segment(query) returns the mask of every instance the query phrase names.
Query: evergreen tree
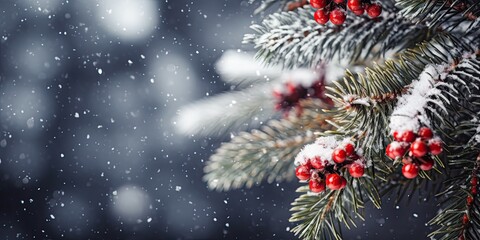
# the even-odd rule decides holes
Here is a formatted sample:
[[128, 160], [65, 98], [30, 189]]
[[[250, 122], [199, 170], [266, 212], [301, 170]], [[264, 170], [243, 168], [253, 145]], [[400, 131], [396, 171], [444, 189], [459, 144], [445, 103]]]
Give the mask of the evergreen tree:
[[[211, 135], [254, 128], [258, 129], [233, 135], [231, 141], [222, 145], [210, 159], [205, 168], [205, 180], [210, 188], [224, 191], [267, 182], [300, 180], [299, 196], [293, 203], [291, 221], [298, 224], [292, 230], [300, 239], [342, 239], [341, 230], [355, 225], [364, 215], [365, 204], [372, 204], [380, 209], [382, 196], [394, 193], [398, 200], [424, 190], [437, 198], [428, 198], [442, 210], [428, 223], [437, 229], [429, 235], [438, 239], [480, 239], [480, 199], [477, 194], [480, 162], [480, 22], [480, 3], [476, 0], [384, 0], [377, 2], [366, 0], [262, 0], [254, 13], [266, 16], [262, 22], [251, 26], [252, 32], [245, 35], [244, 43], [256, 46], [258, 63], [252, 62], [253, 57], [243, 53], [228, 52], [218, 61], [217, 70], [224, 80], [235, 87], [235, 91], [212, 97], [181, 109], [178, 121], [180, 130], [187, 134]], [[275, 7], [280, 7], [276, 13], [266, 15]]]

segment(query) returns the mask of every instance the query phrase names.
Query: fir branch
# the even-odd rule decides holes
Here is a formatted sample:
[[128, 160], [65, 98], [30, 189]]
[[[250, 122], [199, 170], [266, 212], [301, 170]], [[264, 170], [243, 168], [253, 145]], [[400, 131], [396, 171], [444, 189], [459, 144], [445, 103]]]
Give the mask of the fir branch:
[[[455, 100], [460, 98], [454, 94], [464, 90], [474, 94], [473, 96], [478, 96], [478, 82], [480, 78], [480, 62], [477, 55], [461, 54], [460, 51], [450, 56], [444, 56], [452, 62], [452, 66], [446, 66], [443, 68], [438, 67], [437, 71], [441, 71], [431, 75], [431, 78], [437, 81], [433, 87], [437, 88], [441, 91], [435, 91], [435, 95], [429, 97], [438, 98], [447, 103], [443, 109], [447, 107], [452, 108], [456, 107], [459, 102]], [[425, 193], [427, 197], [434, 193], [438, 192], [445, 186], [453, 186], [459, 188], [460, 183], [449, 183], [441, 184], [445, 177], [437, 174], [430, 175], [426, 173], [422, 172], [423, 178], [418, 178], [414, 180], [405, 180], [398, 171], [396, 173], [387, 175], [387, 179], [383, 179], [379, 187], [382, 196], [391, 193], [396, 193], [397, 202], [407, 196], [410, 201], [418, 189], [426, 189]], [[448, 213], [432, 221], [432, 224], [441, 224], [449, 228], [439, 230], [432, 234], [441, 235], [448, 231], [450, 232], [443, 239], [451, 239], [452, 235], [451, 231], [457, 231], [456, 236], [463, 233], [466, 239], [475, 239], [477, 233], [469, 228], [479, 219], [477, 213], [479, 213], [474, 204], [467, 207], [469, 221], [467, 225], [461, 220], [466, 209], [443, 211]], [[304, 211], [300, 213], [304, 216], [303, 220], [307, 222], [300, 226], [299, 229], [295, 229], [296, 233], [306, 233], [311, 235], [302, 235], [307, 239], [313, 238], [319, 235], [312, 235], [311, 230], [307, 231], [305, 229], [314, 229], [318, 226], [325, 231], [330, 231], [330, 237], [340, 237], [338, 229], [324, 227], [334, 225], [335, 219], [325, 219], [325, 221], [333, 221], [323, 226], [321, 220], [312, 217], [308, 218]], [[381, 97], [379, 102], [367, 102], [372, 100], [363, 100], [359, 102], [352, 101], [350, 107], [355, 107], [357, 103], [362, 106], [377, 105], [385, 104], [385, 102], [391, 101], [390, 97]], [[302, 208], [314, 212], [323, 210], [321, 209], [314, 209], [307, 204], [310, 202], [304, 202]], [[343, 211], [352, 212], [353, 207], [347, 203], [342, 203]], [[478, 127], [476, 126], [469, 131], [462, 130], [463, 134], [468, 133], [474, 136], [477, 132]], [[445, 220], [453, 217], [457, 220], [458, 225], [452, 228], [452, 224]], [[478, 103], [478, 99], [473, 99], [469, 98], [461, 103], [466, 104]], [[367, 183], [363, 183], [360, 189], [376, 189], [376, 186], [371, 186]], [[401, 55], [405, 65], [406, 62], [415, 63], [413, 60]], [[447, 47], [447, 45], [435, 44], [436, 50], [443, 52], [440, 46]], [[422, 55], [431, 61], [436, 58], [432, 56]], [[470, 112], [461, 112], [466, 116], [471, 117]], [[438, 165], [442, 166], [442, 160], [436, 159]], [[464, 171], [457, 176], [468, 176]], [[461, 196], [460, 193], [454, 193], [450, 196]], [[464, 140], [475, 139], [471, 136], [468, 138], [463, 137]], [[456, 41], [440, 41], [443, 43], [451, 43]], [[369, 86], [365, 82], [361, 82], [363, 87]], [[459, 152], [463, 151], [459, 147], [455, 152]], [[468, 169], [463, 164], [461, 169]], [[439, 118], [437, 122], [444, 123]], [[458, 166], [458, 156], [455, 162]], [[441, 93], [446, 95], [440, 98]], [[453, 89], [459, 89], [456, 93]], [[480, 111], [472, 111], [477, 114]], [[463, 138], [455, 138], [457, 141]], [[462, 199], [464, 204], [466, 197]], [[479, 229], [476, 226], [471, 229]], [[449, 110], [455, 112], [453, 108]], [[465, 145], [460, 146], [465, 149]], [[425, 48], [422, 52], [426, 52]], [[459, 202], [455, 202], [456, 206]]]
[[429, 235], [439, 240], [456, 239], [480, 239], [480, 232], [477, 231], [480, 229], [480, 202], [477, 194], [478, 188], [476, 183], [480, 177], [479, 167], [480, 163], [480, 155], [478, 155], [479, 149], [475, 147], [468, 150], [463, 146], [455, 148], [463, 152], [459, 154], [455, 154], [450, 160], [451, 169], [454, 174], [445, 182], [446, 190], [437, 195], [443, 199], [441, 206], [445, 207], [428, 223], [431, 225], [437, 225], [440, 227]]
[[447, 76], [447, 80], [454, 81], [459, 92], [465, 94], [455, 98], [454, 104], [448, 105], [449, 118], [453, 118], [455, 122], [444, 126], [445, 140], [450, 146], [448, 157], [449, 174], [448, 179], [444, 182], [445, 190], [437, 194], [443, 201], [439, 204], [443, 209], [428, 224], [438, 226], [438, 229], [431, 233], [430, 236], [443, 240], [455, 238], [456, 239], [480, 239], [480, 235], [478, 231], [480, 228], [480, 202], [477, 194], [478, 188], [477, 183], [480, 176], [480, 142], [477, 138], [480, 127], [479, 121], [480, 117], [480, 89], [477, 84], [480, 78], [480, 60], [477, 52], [476, 59], [464, 59], [454, 66], [455, 70]]
[[[283, 72], [276, 68], [263, 68], [257, 69], [258, 65], [253, 63], [241, 64], [251, 58], [247, 56], [234, 54], [230, 52], [218, 62], [217, 70], [224, 79], [240, 88], [249, 87], [240, 91], [233, 91], [211, 97], [183, 107], [178, 111], [178, 115], [175, 121], [178, 131], [187, 135], [217, 136], [232, 131], [251, 129], [262, 124], [268, 120], [279, 116], [277, 109], [287, 111], [288, 107], [293, 107], [300, 111], [296, 106], [300, 98], [318, 98], [330, 103], [329, 99], [323, 98], [324, 89], [314, 89], [313, 87], [319, 84], [323, 85], [326, 78], [324, 74], [333, 67], [318, 68], [314, 71], [307, 69], [299, 69]], [[282, 99], [282, 94], [288, 91], [285, 86], [288, 82], [295, 86], [301, 86], [306, 91], [295, 99]], [[230, 63], [236, 62], [240, 67], [232, 68]]]
[[480, 2], [473, 0], [396, 0], [399, 7], [402, 8], [401, 13], [406, 17], [420, 23], [423, 23], [430, 27], [439, 26], [443, 24], [447, 24], [444, 28], [452, 30], [460, 25], [463, 21], [471, 21], [473, 25], [478, 26], [479, 22], [477, 20], [480, 13]]
[[275, 113], [274, 109], [273, 86], [270, 84], [260, 84], [252, 88], [241, 91], [230, 92], [211, 97], [185, 106], [181, 108], [175, 121], [178, 131], [189, 136], [195, 134], [204, 136], [221, 135], [233, 130], [240, 130], [254, 127], [259, 125], [273, 117]]
[[272, 120], [259, 130], [255, 130], [249, 133], [245, 132], [241, 133], [233, 138], [229, 143], [224, 143], [210, 159], [205, 168], [205, 174], [204, 179], [208, 184], [211, 189], [226, 190], [239, 188], [244, 186], [250, 187], [265, 180], [270, 183], [275, 181], [292, 180], [294, 176], [294, 157], [304, 145], [313, 142], [316, 138], [313, 132], [331, 128], [326, 122], [327, 116], [320, 113], [320, 109], [329, 107], [327, 105], [317, 100], [305, 100], [301, 103], [304, 110], [301, 117], [291, 116], [290, 118], [281, 120]]
[[378, 194], [375, 190], [375, 185], [371, 179], [365, 178], [355, 179], [348, 176], [347, 183], [347, 187], [342, 190], [337, 191], [329, 190], [326, 192], [318, 194], [313, 194], [308, 192], [308, 186], [301, 187], [296, 191], [303, 194], [292, 203], [291, 211], [293, 212], [290, 222], [299, 222], [299, 224], [291, 230], [296, 235], [302, 239], [342, 239], [341, 228], [347, 228], [356, 227], [356, 220], [363, 220], [365, 202], [364, 198], [366, 194], [369, 198], [379, 209], [380, 205], [380, 199]]
[[341, 26], [321, 25], [315, 22], [313, 18], [314, 10], [310, 7], [301, 8], [296, 11], [276, 13], [269, 16], [259, 25], [250, 26], [256, 33], [244, 35], [244, 43], [253, 43], [258, 50], [257, 57], [269, 64], [276, 64], [281, 63], [286, 68], [291, 68], [305, 66], [315, 66], [323, 60], [329, 60], [336, 57], [353, 61], [375, 55], [383, 54], [389, 50], [396, 49], [396, 50], [411, 46], [413, 42], [417, 42], [427, 38], [430, 32], [424, 25], [414, 24], [397, 13], [397, 9], [386, 4], [384, 8], [384, 14], [379, 19], [371, 19], [367, 17], [353, 17], [348, 15], [345, 24]]
[[[395, 200], [395, 205], [406, 199], [409, 203], [412, 201], [414, 196], [421, 196], [423, 200], [435, 197], [435, 193], [439, 192], [444, 188], [443, 181], [445, 180], [445, 176], [442, 174], [437, 174], [440, 172], [445, 172], [445, 170], [441, 171], [442, 169], [436, 168], [434, 173], [427, 176], [429, 177], [418, 177], [414, 179], [408, 179], [403, 176], [401, 172], [401, 168], [398, 168], [398, 170], [392, 173], [390, 173], [378, 183], [378, 189], [380, 196], [385, 197], [390, 197]], [[436, 163], [441, 166], [444, 166], [440, 159], [436, 159]], [[427, 172], [423, 172], [423, 174], [428, 174]]]
[[240, 52], [233, 50], [227, 50], [216, 63], [215, 66], [217, 72], [223, 81], [238, 88], [243, 88], [258, 84], [276, 81], [282, 76], [282, 69], [278, 66], [265, 66], [254, 60], [254, 55], [248, 53]]
[[414, 48], [406, 50], [394, 60], [388, 60], [382, 66], [377, 65], [372, 68], [366, 68], [365, 74], [354, 74], [348, 71], [343, 81], [335, 82], [335, 86], [328, 88], [329, 92], [328, 96], [337, 104], [338, 108], [332, 111], [334, 115], [334, 123], [338, 127], [337, 131], [354, 136], [358, 136], [362, 143], [361, 146], [367, 149], [365, 157], [375, 159], [382, 159], [384, 154], [385, 136], [389, 136], [388, 129], [389, 117], [392, 111], [398, 95], [406, 92], [410, 83], [422, 72], [427, 64], [437, 64], [454, 61], [453, 59], [460, 58], [464, 52], [474, 52], [474, 45], [463, 42], [448, 34], [440, 34], [431, 40], [418, 45]]
[[[366, 70], [366, 76], [350, 74], [350, 78], [346, 79], [342, 82], [336, 82], [336, 88], [330, 88], [337, 95], [330, 95], [333, 99], [342, 104], [339, 110], [328, 112], [335, 113], [343, 112], [348, 115], [335, 116], [334, 124], [339, 128], [334, 133], [350, 134], [343, 126], [353, 126], [352, 134], [362, 132], [356, 136], [363, 140], [363, 147], [367, 153], [376, 149], [367, 139], [375, 141], [375, 137], [381, 141], [388, 132], [382, 132], [378, 129], [388, 129], [382, 125], [388, 123], [388, 117], [398, 96], [410, 90], [413, 86], [407, 86], [430, 64], [440, 64], [451, 61], [452, 65], [441, 65], [435, 69], [423, 72], [423, 78], [430, 79], [436, 83], [431, 87], [439, 89], [426, 96], [430, 98], [429, 104], [435, 105], [428, 109], [433, 111], [440, 110], [446, 111], [446, 107], [434, 101], [443, 101], [447, 104], [453, 104], [459, 91], [454, 89], [466, 89], [470, 92], [476, 91], [480, 75], [480, 69], [476, 69], [480, 64], [475, 54], [467, 55], [464, 51], [475, 52], [475, 47], [457, 40], [450, 35], [446, 34], [438, 36], [431, 41], [420, 45], [416, 48], [408, 50], [395, 60], [387, 61], [385, 65]], [[319, 236], [334, 238], [341, 238], [338, 228], [332, 226], [340, 225], [335, 223], [336, 219], [324, 219], [319, 212], [324, 212], [329, 204], [324, 197], [314, 202], [308, 194], [300, 197], [295, 203], [293, 211], [298, 211], [294, 216], [293, 221], [303, 221], [293, 231], [301, 237], [307, 239], [319, 238]], [[436, 193], [443, 187], [441, 183], [442, 177], [435, 174], [431, 175], [425, 172], [420, 172], [422, 177], [414, 180], [406, 180], [398, 174], [389, 174], [386, 170], [387, 176], [379, 176], [385, 181], [380, 186], [382, 193], [396, 192], [398, 201], [407, 195], [410, 200], [418, 188], [426, 189], [430, 188]], [[349, 216], [338, 215], [338, 211], [343, 212], [352, 212], [355, 208], [347, 203], [342, 202], [337, 208], [336, 217], [341, 219]], [[380, 143], [377, 147], [379, 152], [375, 157], [383, 161], [383, 147]], [[375, 185], [362, 184], [360, 189], [378, 189]], [[441, 159], [436, 159], [438, 165], [443, 166]], [[348, 226], [349, 222], [342, 221], [342, 225]], [[359, 124], [359, 117], [363, 119]], [[445, 120], [441, 121], [438, 119], [441, 125]], [[430, 181], [436, 183], [430, 185]]]

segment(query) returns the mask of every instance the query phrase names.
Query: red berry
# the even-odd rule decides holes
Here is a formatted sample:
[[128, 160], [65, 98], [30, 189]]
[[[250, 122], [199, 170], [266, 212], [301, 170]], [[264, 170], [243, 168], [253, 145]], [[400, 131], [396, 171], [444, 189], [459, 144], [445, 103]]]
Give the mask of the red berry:
[[469, 218], [467, 214], [464, 214], [462, 221], [462, 222], [464, 225], [469, 223]]
[[325, 183], [323, 180], [319, 180], [313, 179], [309, 181], [309, 185], [310, 191], [314, 192], [315, 193], [323, 192], [325, 189], [326, 188]]
[[468, 196], [467, 199], [467, 205], [470, 205], [468, 206], [472, 205], [472, 204], [474, 200], [472, 196]]
[[318, 9], [314, 14], [314, 18], [317, 23], [325, 25], [329, 20], [329, 13], [322, 9]]
[[311, 162], [311, 160], [309, 159], [307, 159], [306, 163], [302, 164], [305, 166], [309, 169], [312, 169], [313, 168]]
[[356, 16], [360, 16], [363, 15], [365, 10], [363, 9], [365, 8], [360, 8], [360, 9], [352, 11]]
[[362, 9], [363, 10], [362, 4], [362, 0], [348, 0], [347, 5], [350, 10], [355, 11]]
[[341, 177], [341, 185], [340, 189], [342, 189], [346, 187], [347, 183], [346, 179], [343, 177]]
[[333, 161], [337, 163], [341, 163], [345, 161], [346, 159], [346, 155], [347, 155], [345, 150], [341, 149], [335, 149], [333, 153], [332, 152], [332, 157]]
[[382, 7], [380, 5], [376, 4], [371, 4], [367, 9], [367, 13], [371, 18], [375, 18], [379, 16], [380, 15], [382, 11]]
[[333, 0], [335, 3], [340, 4], [344, 3], [344, 0]]
[[400, 143], [396, 142], [393, 142], [387, 146], [386, 153], [390, 158], [394, 159], [397, 157], [401, 157], [405, 154], [406, 150]]
[[323, 160], [319, 157], [318, 156], [312, 159], [310, 159], [310, 163], [313, 168], [322, 170], [323, 168], [324, 170], [324, 165]]
[[429, 146], [430, 153], [433, 155], [437, 155], [441, 154], [442, 150], [443, 151], [441, 142], [437, 140], [436, 141], [432, 141], [430, 142], [428, 148]]
[[349, 172], [352, 177], [357, 178], [362, 177], [364, 174], [365, 170], [364, 166], [361, 165], [357, 163], [352, 163], [354, 164], [351, 164], [349, 168], [348, 167]]
[[345, 145], [345, 151], [348, 157], [349, 156], [353, 156], [351, 155], [355, 154], [355, 148], [353, 144], [349, 143]]
[[401, 136], [402, 138], [402, 132], [396, 131], [393, 132], [393, 137], [395, 141], [402, 141]]
[[413, 178], [417, 177], [418, 173], [418, 166], [412, 163], [408, 163], [410, 164], [405, 164], [402, 168], [402, 173], [405, 177], [409, 179], [413, 179]]
[[401, 136], [402, 141], [412, 143], [410, 142], [414, 142], [416, 137], [414, 132], [410, 130], [403, 132]]
[[421, 162], [420, 167], [423, 171], [428, 171], [432, 169], [434, 165], [434, 160], [432, 159], [423, 159], [423, 162]]
[[423, 141], [419, 140], [418, 140], [414, 142], [410, 145], [410, 152], [411, 152], [413, 156], [418, 157], [422, 157], [426, 155], [428, 151], [428, 147], [427, 146]]
[[282, 98], [283, 94], [278, 90], [274, 90], [273, 92], [273, 96], [276, 98]]
[[419, 129], [418, 134], [422, 139], [428, 140], [432, 138], [433, 137], [433, 133], [431, 129], [427, 127], [423, 127]]
[[478, 194], [477, 193], [477, 189], [476, 186], [472, 186], [471, 190], [471, 194], [474, 195]]
[[477, 177], [473, 177], [471, 180], [471, 185], [473, 186], [477, 186], [478, 182], [478, 181]]
[[341, 189], [342, 185], [342, 179], [343, 177], [335, 173], [333, 173], [326, 176], [326, 186], [331, 189], [333, 190], [337, 190]]
[[346, 16], [342, 9], [336, 8], [330, 14], [330, 20], [333, 24], [337, 25], [341, 25], [345, 22]]
[[297, 87], [294, 83], [290, 82], [289, 81], [286, 85], [286, 90], [288, 95], [292, 95], [296, 93], [297, 93]]
[[324, 8], [327, 4], [327, 0], [310, 0], [310, 5], [314, 8]]
[[402, 146], [398, 146], [397, 148], [393, 149], [393, 154], [398, 157], [401, 157], [405, 155], [406, 151], [406, 149]]
[[310, 168], [304, 165], [301, 165], [297, 167], [295, 173], [298, 179], [303, 180], [308, 180], [310, 177]]
[[467, 6], [467, 4], [462, 2], [460, 3], [458, 3], [453, 6], [454, 9], [458, 11], [463, 11]]
[[391, 144], [388, 144], [386, 148], [386, 155], [390, 158], [395, 159], [396, 156], [394, 155], [391, 147]]

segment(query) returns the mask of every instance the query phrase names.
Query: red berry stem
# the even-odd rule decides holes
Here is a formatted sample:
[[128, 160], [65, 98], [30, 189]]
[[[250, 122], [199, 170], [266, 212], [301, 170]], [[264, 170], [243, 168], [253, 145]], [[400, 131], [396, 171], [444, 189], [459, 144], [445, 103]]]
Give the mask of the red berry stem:
[[480, 166], [480, 153], [477, 157], [471, 176], [470, 181], [470, 192], [471, 194], [467, 196], [466, 201], [466, 208], [467, 206], [466, 212], [462, 217], [461, 221], [462, 225], [462, 229], [460, 233], [459, 239], [464, 238], [465, 238], [464, 234], [467, 229], [468, 229], [470, 222], [470, 218], [471, 210], [477, 196], [478, 186], [478, 173]]

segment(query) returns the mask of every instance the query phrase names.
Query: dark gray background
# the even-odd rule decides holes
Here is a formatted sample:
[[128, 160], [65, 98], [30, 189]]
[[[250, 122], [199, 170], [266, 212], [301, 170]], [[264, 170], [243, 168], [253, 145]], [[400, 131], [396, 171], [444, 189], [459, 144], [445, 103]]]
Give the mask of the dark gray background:
[[[114, 3], [98, 0], [1, 0], [0, 6], [0, 237], [4, 239], [294, 239], [288, 229], [294, 226], [288, 222], [290, 204], [296, 196], [297, 183], [266, 184], [250, 189], [236, 190], [224, 193], [209, 191], [202, 179], [204, 163], [224, 138], [194, 138], [175, 134], [172, 118], [179, 107], [186, 103], [230, 89], [220, 80], [212, 65], [226, 49], [252, 50], [252, 46], [241, 46], [241, 38], [252, 21], [258, 21], [259, 16], [251, 16], [254, 8], [245, 1], [225, 0], [198, 0], [138, 1], [149, 21], [138, 19], [128, 4], [138, 4], [131, 0], [124, 0]], [[424, 222], [432, 217], [435, 211], [423, 204], [394, 204], [386, 199], [383, 211], [367, 208], [367, 223], [359, 223], [359, 228], [345, 232], [345, 239], [424, 239], [428, 230]], [[116, 25], [118, 21], [128, 25], [127, 31]], [[100, 17], [113, 13], [115, 17], [105, 20]]]

